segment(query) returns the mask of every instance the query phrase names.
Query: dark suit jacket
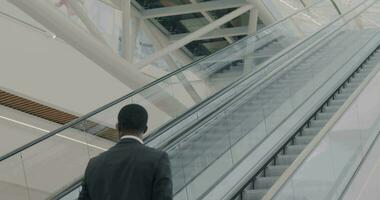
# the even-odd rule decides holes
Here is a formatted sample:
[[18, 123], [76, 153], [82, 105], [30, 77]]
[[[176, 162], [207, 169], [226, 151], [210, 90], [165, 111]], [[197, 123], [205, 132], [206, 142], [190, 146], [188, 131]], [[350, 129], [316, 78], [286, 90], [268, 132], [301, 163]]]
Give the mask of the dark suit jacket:
[[172, 186], [170, 165], [167, 153], [147, 147], [137, 141], [136, 139], [123, 139], [107, 151], [90, 160], [86, 170], [81, 192], [79, 196], [79, 200], [172, 200]]

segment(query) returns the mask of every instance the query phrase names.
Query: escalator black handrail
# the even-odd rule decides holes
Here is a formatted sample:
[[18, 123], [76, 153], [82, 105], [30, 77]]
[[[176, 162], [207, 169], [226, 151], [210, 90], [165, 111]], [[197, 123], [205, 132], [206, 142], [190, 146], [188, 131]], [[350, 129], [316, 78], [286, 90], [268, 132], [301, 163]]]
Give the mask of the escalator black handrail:
[[[216, 55], [221, 52], [245, 41], [252, 37], [256, 37], [257, 35], [252, 36], [248, 36], [240, 40], [232, 45], [226, 47], [218, 51], [214, 54], [210, 55], [195, 62], [180, 68], [162, 77], [126, 95], [119, 98], [112, 102], [107, 104], [72, 121], [67, 123], [59, 128], [52, 131], [45, 135], [17, 148], [10, 152], [0, 157], [0, 162], [5, 160], [43, 141], [59, 133], [80, 123], [101, 112], [133, 96], [142, 92], [143, 91], [155, 86], [165, 80], [176, 75], [209, 58]], [[275, 26], [308, 9], [313, 6], [319, 4], [325, 0], [321, 0], [314, 3], [309, 6], [299, 10], [299, 11], [294, 13], [283, 19], [265, 28], [258, 32], [258, 34], [267, 30]], [[286, 52], [276, 56], [274, 59], [282, 57]], [[224, 88], [215, 95], [221, 94], [221, 92], [227, 92]], [[262, 68], [253, 73], [253, 74], [258, 73]], [[150, 137], [157, 135], [153, 138], [155, 138], [159, 135], [154, 134]], [[189, 112], [185, 112], [186, 115]], [[149, 137], [146, 139], [149, 141]]]
[[[279, 57], [273, 58], [273, 59], [269, 64], [280, 58], [288, 52], [294, 49], [299, 46], [304, 42], [310, 39], [314, 36], [327, 28], [334, 23], [341, 19], [347, 15], [351, 13], [351, 11], [355, 10], [358, 7], [354, 7], [356, 8], [353, 8], [346, 13], [340, 16], [333, 20], [328, 24], [315, 33], [314, 33], [308, 37], [292, 47], [292, 48], [278, 56]], [[65, 196], [61, 194], [68, 194], [75, 190], [78, 187], [69, 187], [56, 195], [60, 197]], [[79, 186], [80, 180], [72, 184]], [[229, 89], [231, 85], [234, 85], [234, 83], [233, 83], [229, 86], [225, 87]], [[225, 93], [218, 94], [220, 93], [220, 92], [216, 95], [221, 95]], [[256, 73], [252, 73], [250, 76], [254, 75]], [[224, 105], [220, 107], [222, 107], [227, 104], [222, 104]], [[247, 79], [243, 79], [242, 81], [246, 80]], [[58, 198], [52, 198], [55, 199], [60, 199]], [[363, 9], [362, 13], [364, 11]], [[170, 143], [169, 141], [168, 145]], [[319, 1], [320, 2], [323, 0]], [[331, 35], [330, 33], [329, 35]], [[252, 87], [252, 84], [251, 85]]]

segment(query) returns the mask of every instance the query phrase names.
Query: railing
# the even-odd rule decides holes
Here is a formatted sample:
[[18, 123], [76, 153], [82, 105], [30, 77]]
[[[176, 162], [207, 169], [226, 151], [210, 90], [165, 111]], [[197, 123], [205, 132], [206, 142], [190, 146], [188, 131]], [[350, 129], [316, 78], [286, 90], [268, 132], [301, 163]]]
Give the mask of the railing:
[[[186, 110], [195, 106], [195, 102], [191, 102], [185, 107], [178, 110], [172, 108], [179, 104], [171, 104], [183, 99], [183, 88], [177, 85], [164, 85], [167, 81], [179, 82], [174, 78], [177, 73], [189, 73], [202, 74], [204, 67], [220, 62], [220, 58], [228, 58], [222, 62], [227, 66], [239, 59], [245, 61], [249, 70], [244, 71], [240, 76], [234, 77], [223, 83], [222, 88], [227, 87], [238, 80], [242, 81], [256, 75], [270, 74], [270, 70], [262, 67], [269, 63], [274, 63], [280, 58], [284, 58], [285, 53], [298, 47], [304, 39], [313, 35], [312, 29], [319, 30], [321, 26], [314, 23], [319, 18], [311, 18], [315, 21], [307, 25], [308, 29], [304, 31], [295, 28], [293, 20], [313, 12], [313, 7], [308, 7], [295, 14], [265, 29], [254, 36], [248, 37], [216, 54], [184, 67], [148, 85], [69, 123], [62, 127], [5, 155], [0, 158], [0, 168], [6, 167], [0, 171], [7, 172], [7, 174], [1, 175], [1, 179], [8, 183], [20, 185], [20, 189], [28, 195], [38, 194], [43, 196], [54, 193], [66, 185], [70, 185], [77, 177], [81, 177], [88, 159], [107, 149], [111, 144], [99, 138], [86, 133], [90, 129], [88, 124], [98, 123], [104, 126], [112, 127], [115, 121], [116, 112], [124, 105], [130, 103], [138, 103], [145, 106], [156, 124], [150, 124], [153, 130], [166, 124], [165, 128], [171, 125], [168, 122], [177, 117], [186, 115], [189, 120]], [[274, 33], [281, 33], [280, 48], [272, 56], [258, 59], [254, 57], [260, 48], [255, 47], [256, 44]], [[216, 94], [220, 97], [227, 94], [227, 90], [216, 91], [205, 93], [202, 100], [208, 100]], [[198, 115], [189, 118], [194, 121], [203, 118], [204, 111], [192, 113]], [[219, 103], [205, 101], [210, 105], [215, 106]], [[312, 5], [323, 4], [330, 1], [321, 1]], [[172, 97], [170, 101], [166, 101], [167, 93]], [[46, 178], [60, 182], [42, 180]], [[79, 131], [72, 127], [81, 127]], [[151, 137], [158, 137], [158, 132]], [[325, 25], [332, 21], [324, 21]], [[294, 37], [294, 29], [298, 34]], [[14, 172], [8, 173], [11, 168]], [[237, 52], [243, 54], [237, 56]]]
[[[225, 124], [225, 128], [218, 131], [223, 132], [227, 131], [228, 138], [221, 140], [225, 140], [224, 146], [226, 151], [221, 152], [231, 152], [226, 154], [220, 153], [218, 159], [223, 159], [225, 163], [222, 166], [219, 162], [218, 167], [210, 165], [200, 168], [207, 170], [200, 177], [196, 177], [191, 185], [187, 187], [187, 192], [193, 198], [199, 194], [205, 192], [205, 187], [210, 186], [210, 182], [215, 181], [216, 173], [216, 169], [219, 173], [219, 178], [222, 173], [221, 171], [227, 171], [235, 165], [240, 162], [242, 157], [243, 157], [257, 146], [258, 143], [270, 135], [271, 131], [275, 129], [277, 125], [297, 108], [297, 103], [301, 103], [304, 101], [333, 74], [337, 73], [329, 70], [339, 70], [344, 65], [337, 65], [336, 63], [332, 66], [328, 67], [329, 74], [325, 69], [323, 75], [314, 71], [307, 74], [299, 75], [302, 77], [306, 76], [310, 80], [315, 80], [314, 85], [307, 85], [311, 82], [303, 82], [306, 80], [300, 80], [299, 84], [305, 86], [299, 91], [285, 91], [278, 92], [285, 96], [289, 96], [289, 99], [281, 99], [283, 104], [276, 107], [275, 113], [267, 113], [270, 115], [265, 114], [264, 118], [259, 114], [268, 112], [265, 108], [267, 104], [258, 98], [250, 101], [255, 102], [260, 102], [263, 108], [258, 108], [254, 111], [249, 110], [255, 118], [241, 119], [241, 123], [236, 123], [236, 119], [233, 115], [239, 115], [231, 109], [225, 108], [219, 117], [220, 124]], [[342, 18], [337, 19], [332, 27], [336, 28], [335, 32], [341, 29], [341, 32], [350, 31], [352, 27], [350, 27], [349, 23], [351, 15], [356, 15], [362, 13], [371, 6], [369, 4], [365, 4], [358, 9], [354, 9], [342, 16]], [[348, 60], [353, 56], [354, 56], [356, 51], [352, 52], [344, 58], [335, 58], [343, 61]], [[265, 124], [265, 130], [256, 130], [260, 126], [257, 126], [256, 120], [263, 121], [261, 125]], [[240, 130], [241, 127], [252, 127], [247, 130]], [[335, 40], [330, 40], [331, 44], [337, 45]], [[246, 143], [240, 141], [239, 140], [244, 136]], [[249, 143], [250, 143], [249, 147], [241, 147]], [[207, 154], [207, 151], [203, 150], [201, 154]], [[291, 106], [288, 105], [288, 101], [292, 101]], [[213, 174], [212, 178], [206, 174]], [[194, 149], [200, 148], [198, 144]], [[334, 45], [327, 47], [330, 48], [334, 48]], [[321, 68], [325, 67], [325, 65], [321, 64]], [[315, 43], [320, 43], [320, 41], [315, 41]], [[253, 129], [257, 131], [250, 132]], [[206, 179], [205, 177], [209, 177], [211, 179]], [[252, 135], [249, 137], [245, 136], [247, 135]], [[239, 91], [234, 94], [239, 94]], [[207, 158], [207, 155], [202, 156]], [[339, 41], [344, 43], [346, 41]], [[297, 98], [293, 99], [295, 95]], [[293, 93], [299, 93], [296, 95]], [[272, 97], [275, 99], [278, 97]], [[202, 138], [200, 141], [204, 141]], [[359, 47], [354, 45], [352, 46]]]

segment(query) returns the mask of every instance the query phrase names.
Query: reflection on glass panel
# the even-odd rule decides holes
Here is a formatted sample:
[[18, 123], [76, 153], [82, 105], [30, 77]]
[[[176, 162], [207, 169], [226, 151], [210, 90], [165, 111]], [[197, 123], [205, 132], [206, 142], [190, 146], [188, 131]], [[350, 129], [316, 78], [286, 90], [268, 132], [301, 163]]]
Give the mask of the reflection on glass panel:
[[136, 0], [143, 8], [148, 9], [158, 8], [165, 7], [180, 5], [187, 4], [191, 2], [188, 0]]
[[[25, 168], [23, 164], [22, 154], [16, 154], [10, 158], [0, 163], [0, 199], [6, 199], [25, 200], [29, 200], [30, 195], [28, 193], [33, 192], [33, 189], [32, 190], [28, 188], [28, 184], [25, 178]], [[49, 196], [44, 192], [40, 190], [35, 190], [39, 195], [40, 199], [44, 199]]]
[[170, 34], [188, 33], [198, 29], [203, 26], [207, 24], [209, 22], [199, 13], [192, 13], [190, 14], [178, 15], [174, 17], [172, 16], [164, 17], [160, 17], [156, 19], [168, 32]]
[[82, 22], [80, 18], [78, 17], [73, 8], [69, 4], [68, 0], [45, 0], [50, 3], [55, 7], [63, 14], [69, 18], [70, 20], [76, 24], [81, 28], [86, 31], [87, 31], [86, 27]]
[[214, 39], [202, 40], [194, 41], [192, 42], [184, 46], [191, 52], [193, 56], [206, 56], [211, 54], [229, 45], [229, 43], [223, 38], [218, 38]]
[[[115, 52], [121, 52], [121, 48], [120, 44], [121, 38], [121, 12], [102, 2], [97, 0], [84, 0], [82, 6], [88, 16], [92, 22], [97, 28], [97, 29], [102, 35], [105, 39]], [[135, 23], [134, 21], [131, 23]]]
[[31, 126], [27, 126], [22, 122], [17, 121], [13, 119], [2, 116], [0, 116], [0, 122], [2, 130], [2, 137], [7, 139], [4, 139], [0, 140], [0, 155], [3, 155], [23, 145], [48, 133], [48, 130], [39, 129], [35, 129], [35, 128]]
[[363, 14], [363, 17], [360, 22], [364, 27], [369, 28], [379, 28], [380, 26], [380, 18], [378, 17], [380, 13], [380, 6], [379, 4], [375, 4], [377, 5], [372, 6], [367, 12]]
[[263, 1], [265, 5], [271, 12], [274, 17], [278, 20], [280, 20], [280, 19], [290, 15], [295, 12], [295, 11], [303, 8], [304, 6], [301, 2], [300, 0], [265, 0]]
[[[363, 3], [363, 0], [334, 0], [334, 1], [337, 5], [339, 9], [343, 12], [345, 12], [353, 8], [362, 3]], [[316, 1], [318, 0], [313, 0]]]

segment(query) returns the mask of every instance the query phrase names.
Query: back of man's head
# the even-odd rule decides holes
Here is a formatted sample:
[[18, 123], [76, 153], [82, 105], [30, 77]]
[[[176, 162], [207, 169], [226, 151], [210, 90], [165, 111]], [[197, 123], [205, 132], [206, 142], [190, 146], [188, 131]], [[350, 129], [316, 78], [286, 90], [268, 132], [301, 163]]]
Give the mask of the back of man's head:
[[146, 132], [147, 130], [148, 113], [147, 112], [143, 107], [137, 104], [131, 104], [124, 106], [120, 111], [118, 115], [118, 121], [117, 128], [119, 132], [119, 136], [121, 137], [125, 135], [131, 135], [140, 136]]

